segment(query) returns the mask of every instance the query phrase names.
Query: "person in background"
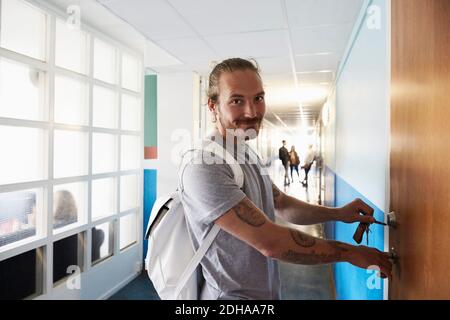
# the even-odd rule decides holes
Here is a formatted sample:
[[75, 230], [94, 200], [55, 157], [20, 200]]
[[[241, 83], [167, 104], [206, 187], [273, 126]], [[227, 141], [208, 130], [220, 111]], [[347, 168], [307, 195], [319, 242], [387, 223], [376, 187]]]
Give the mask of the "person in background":
[[289, 152], [287, 148], [286, 147], [286, 142], [284, 139], [282, 142], [283, 146], [279, 149], [279, 158], [282, 162], [285, 172], [284, 179], [284, 185], [286, 186], [290, 184], [289, 175]]
[[53, 218], [54, 228], [58, 228], [71, 223], [77, 222], [78, 214], [77, 206], [74, 198], [71, 192], [67, 190], [57, 190], [54, 195], [54, 213]]
[[302, 185], [306, 187], [308, 186], [308, 174], [310, 170], [315, 158], [315, 154], [312, 148], [314, 147], [310, 144], [309, 143], [307, 152], [305, 156], [304, 165], [300, 168], [304, 169], [305, 173], [305, 177], [303, 181], [302, 180]]
[[290, 168], [291, 180], [293, 183], [293, 170], [295, 169], [300, 180], [300, 178], [298, 168], [300, 161], [299, 157], [296, 151], [295, 150], [295, 146], [293, 146], [292, 145], [291, 150], [289, 153], [290, 163]]

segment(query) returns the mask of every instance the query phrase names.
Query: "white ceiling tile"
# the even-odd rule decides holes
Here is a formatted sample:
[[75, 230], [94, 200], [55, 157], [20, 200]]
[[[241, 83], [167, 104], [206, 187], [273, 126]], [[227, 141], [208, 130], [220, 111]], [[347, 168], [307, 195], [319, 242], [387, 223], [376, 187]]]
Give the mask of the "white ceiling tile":
[[274, 74], [287, 73], [292, 72], [291, 64], [290, 59], [289, 57], [277, 57], [275, 58], [260, 58], [256, 59], [257, 63], [258, 63], [262, 73], [266, 75]]
[[275, 29], [279, 29], [285, 27], [280, 0], [244, 0], [197, 0], [193, 1], [181, 0], [168, 0], [183, 17], [202, 35], [212, 35], [228, 33], [235, 33]]
[[139, 31], [152, 40], [168, 39], [169, 38], [197, 36], [189, 25], [185, 23], [172, 7], [165, 0], [100, 0], [100, 2], [114, 13], [131, 24]]
[[326, 53], [324, 54], [312, 54], [296, 56], [295, 57], [296, 68], [297, 72], [312, 71], [331, 70], [335, 70], [337, 69], [340, 57], [336, 54], [332, 53]]
[[353, 24], [343, 24], [341, 25], [325, 26], [306, 28], [297, 28], [291, 30], [292, 34], [293, 49], [295, 55], [310, 54], [314, 53], [331, 52], [335, 53], [340, 56], [342, 55], [347, 44], [352, 30]]
[[286, 31], [280, 30], [274, 31], [256, 32], [237, 34], [232, 34], [204, 37], [218, 53], [223, 56], [234, 57], [251, 57], [255, 58], [268, 57], [285, 57], [289, 55]]
[[351, 23], [355, 21], [363, 4], [364, 0], [286, 0], [286, 5], [288, 14], [289, 26], [293, 28], [309, 26], [326, 25], [334, 24]]
[[310, 72], [306, 73], [299, 73], [297, 74], [298, 80], [300, 85], [306, 84], [321, 83], [331, 83], [334, 79], [334, 72]]
[[198, 37], [192, 38], [172, 39], [162, 40], [156, 41], [159, 46], [163, 48], [183, 62], [185, 63], [202, 62], [207, 66], [208, 66], [209, 61], [216, 58], [216, 56], [212, 50]]
[[292, 74], [293, 73], [266, 75], [263, 72], [262, 77], [264, 87], [280, 87], [284, 86], [289, 87], [294, 85], [294, 78]]

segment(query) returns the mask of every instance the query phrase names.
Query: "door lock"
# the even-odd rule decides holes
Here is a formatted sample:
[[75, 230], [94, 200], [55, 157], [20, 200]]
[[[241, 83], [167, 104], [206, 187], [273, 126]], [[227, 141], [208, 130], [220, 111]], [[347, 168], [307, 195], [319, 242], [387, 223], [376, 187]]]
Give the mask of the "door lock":
[[393, 212], [388, 213], [387, 216], [387, 225], [392, 228], [396, 228], [397, 226], [397, 220], [395, 212], [391, 211]]
[[397, 265], [398, 263], [399, 257], [397, 253], [394, 248], [395, 247], [391, 247], [391, 248], [388, 254], [388, 258], [391, 262], [393, 265]]

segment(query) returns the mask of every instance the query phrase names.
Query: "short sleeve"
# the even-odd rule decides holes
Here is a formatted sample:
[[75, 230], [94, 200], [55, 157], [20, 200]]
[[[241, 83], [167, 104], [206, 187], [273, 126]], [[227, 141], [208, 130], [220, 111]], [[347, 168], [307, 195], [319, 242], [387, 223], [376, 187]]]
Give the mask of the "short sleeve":
[[225, 164], [209, 164], [203, 163], [199, 164], [190, 162], [181, 174], [181, 181], [182, 185], [181, 198], [188, 219], [198, 223], [206, 224], [210, 224], [234, 207], [246, 197], [245, 193], [241, 190], [234, 180], [233, 172], [229, 165]]

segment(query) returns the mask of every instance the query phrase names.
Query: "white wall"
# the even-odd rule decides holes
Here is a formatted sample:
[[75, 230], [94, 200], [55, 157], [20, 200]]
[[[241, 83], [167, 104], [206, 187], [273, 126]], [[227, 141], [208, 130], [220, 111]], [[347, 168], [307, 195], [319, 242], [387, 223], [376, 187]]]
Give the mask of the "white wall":
[[388, 149], [388, 139], [389, 85], [389, 58], [387, 50], [386, 9], [386, 0], [377, 0], [372, 3], [380, 9], [381, 17], [380, 29], [368, 29], [367, 20], [363, 24], [336, 86], [336, 103], [337, 107], [336, 122], [336, 164], [335, 173], [370, 200], [382, 210], [386, 207], [386, 195], [385, 190], [387, 181]]
[[178, 73], [158, 74], [158, 88], [157, 92], [158, 100], [158, 158], [156, 166], [157, 172], [157, 191], [159, 196], [175, 191], [177, 184], [177, 172], [178, 168], [177, 157], [172, 157], [179, 154], [180, 148], [180, 140], [176, 141], [172, 141], [173, 134], [177, 132], [186, 132], [181, 138], [189, 144], [194, 136], [194, 126], [198, 119], [198, 113], [199, 89], [198, 84], [199, 78], [197, 74], [190, 72], [187, 73]]
[[72, 275], [68, 280], [69, 286], [64, 282], [53, 288], [51, 293], [42, 295], [36, 298], [36, 300], [83, 300], [106, 299], [118, 291], [136, 277], [141, 271], [142, 249], [142, 242], [138, 245], [135, 245], [112, 257], [90, 268], [88, 272], [82, 272], [80, 275], [80, 289], [69, 287], [76, 283]]

